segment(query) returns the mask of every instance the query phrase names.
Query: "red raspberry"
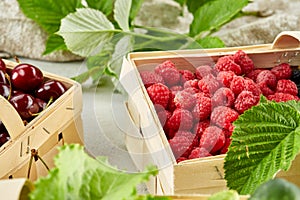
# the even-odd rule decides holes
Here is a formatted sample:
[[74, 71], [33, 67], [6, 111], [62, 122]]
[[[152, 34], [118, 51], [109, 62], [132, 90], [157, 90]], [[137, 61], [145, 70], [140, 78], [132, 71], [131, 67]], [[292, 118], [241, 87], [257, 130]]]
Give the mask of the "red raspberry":
[[213, 68], [211, 66], [207, 65], [202, 65], [198, 67], [197, 66], [195, 74], [196, 78], [200, 80], [204, 77], [210, 74], [213, 74]]
[[228, 149], [231, 143], [231, 139], [229, 138], [225, 138], [225, 143], [223, 147], [220, 151], [220, 154], [226, 154], [228, 151]]
[[219, 88], [214, 94], [212, 98], [212, 103], [213, 107], [219, 106], [223, 105], [224, 106], [230, 107], [234, 105], [233, 104], [235, 99], [234, 93], [228, 88], [224, 87], [220, 88]]
[[229, 88], [232, 80], [233, 80], [234, 75], [235, 76], [234, 72], [230, 71], [222, 71], [218, 73], [217, 78], [217, 80], [221, 83], [219, 84], [224, 84], [222, 85]]
[[284, 79], [282, 79], [277, 82], [276, 92], [279, 93], [288, 93], [292, 95], [297, 96], [298, 92], [298, 90], [297, 86], [293, 81]]
[[260, 72], [257, 77], [256, 82], [257, 83], [259, 83], [257, 84], [264, 82], [262, 83], [266, 83], [267, 87], [268, 87], [272, 90], [274, 90], [276, 87], [277, 82], [276, 77], [270, 70], [264, 70]]
[[275, 92], [275, 91], [269, 88], [266, 82], [262, 82], [257, 84], [259, 88], [264, 96], [268, 96], [274, 94]]
[[178, 157], [180, 158], [176, 159], [176, 162], [179, 163], [185, 160], [188, 160], [188, 158], [184, 157]]
[[160, 64], [155, 67], [155, 72], [158, 74], [160, 74], [160, 72], [167, 68], [171, 68], [176, 69], [175, 65], [172, 61], [168, 60], [164, 61], [164, 62]]
[[233, 56], [233, 58], [234, 62], [240, 66], [242, 71], [242, 74], [247, 74], [254, 70], [254, 64], [252, 60], [244, 51], [240, 50], [238, 50]]
[[233, 109], [230, 108], [225, 106], [219, 106], [214, 108], [211, 114], [211, 121], [214, 125], [215, 124], [221, 128], [223, 128], [229, 130], [231, 127], [231, 123], [235, 121], [238, 117], [239, 116], [238, 112]]
[[264, 70], [265, 69], [254, 69], [254, 70], [247, 74], [246, 73], [246, 77], [250, 78], [251, 79], [255, 82], [256, 82], [257, 77], [260, 72]]
[[152, 85], [147, 88], [147, 92], [150, 98], [154, 105], [157, 104], [158, 104], [166, 108], [168, 104], [170, 96], [170, 92], [167, 86], [164, 85], [160, 83], [157, 83]]
[[221, 149], [224, 146], [225, 142], [225, 137], [224, 133], [221, 129], [216, 126], [211, 126], [207, 128], [206, 128], [200, 140], [199, 148], [200, 147], [204, 148], [207, 150], [211, 153], [213, 154], [214, 153]]
[[171, 68], [166, 68], [159, 72], [159, 73], [163, 78], [163, 79], [166, 84], [166, 85], [170, 87], [178, 84], [180, 80], [180, 74], [177, 69]]
[[199, 89], [197, 89], [193, 87], [187, 87], [189, 88], [185, 88], [184, 91], [187, 92], [192, 93], [190, 94], [195, 94], [199, 93]]
[[194, 134], [189, 131], [178, 131], [176, 134], [175, 132], [175, 136], [184, 136], [190, 139], [191, 142], [192, 140], [192, 146], [193, 148], [199, 145], [199, 139], [198, 135]]
[[244, 81], [245, 89], [246, 91], [250, 91], [251, 92], [256, 96], [260, 96], [262, 92], [261, 91], [259, 87], [252, 79], [247, 78], [246, 77]]
[[211, 97], [212, 95], [219, 87], [219, 83], [216, 78], [212, 75], [208, 75], [204, 77], [200, 80], [199, 79], [198, 86], [200, 91], [210, 95]]
[[197, 135], [198, 135], [198, 136], [200, 139], [204, 131], [208, 126], [209, 128], [210, 122], [210, 120], [206, 119], [208, 120], [201, 121], [195, 124], [193, 129], [193, 133]]
[[231, 82], [230, 88], [231, 90], [235, 95], [236, 96], [240, 93], [245, 89], [245, 79], [241, 76], [234, 76], [232, 81]]
[[191, 71], [187, 70], [179, 70], [179, 72], [181, 75], [181, 84], [183, 84], [187, 81], [195, 79], [195, 76]]
[[164, 84], [164, 80], [163, 79], [160, 75], [155, 73], [151, 71], [141, 71], [140, 74], [142, 80], [144, 85], [145, 85], [146, 88], [153, 84], [157, 83], [161, 83]]
[[184, 88], [188, 88], [193, 87], [191, 88], [199, 89], [198, 85], [198, 81], [200, 80], [197, 79], [192, 79], [194, 80], [189, 80], [184, 83]]
[[170, 94], [169, 100], [168, 104], [167, 109], [168, 110], [172, 112], [176, 109], [176, 106], [174, 100], [175, 96], [177, 92], [178, 91], [171, 91]]
[[234, 62], [233, 57], [234, 56], [222, 56], [224, 57], [220, 57], [215, 65], [215, 69], [220, 72], [221, 71], [231, 71], [235, 73], [236, 75], [240, 75], [242, 74], [242, 70], [240, 66]]
[[285, 102], [290, 100], [294, 100], [299, 101], [299, 97], [286, 93], [275, 93], [275, 94], [267, 96], [267, 99], [271, 101], [280, 102]]
[[195, 120], [200, 121], [207, 119], [211, 113], [212, 106], [211, 103], [211, 99], [207, 97], [203, 96], [199, 97], [198, 96], [195, 106], [192, 111], [192, 114]]
[[201, 158], [205, 157], [212, 156], [205, 148], [197, 147], [193, 149], [188, 158], [191, 159]]
[[193, 124], [193, 118], [191, 112], [187, 110], [179, 108], [176, 108], [167, 122], [167, 125], [169, 129], [178, 130], [189, 130], [192, 128]]
[[184, 136], [176, 136], [169, 140], [169, 142], [170, 146], [176, 159], [180, 157], [188, 157], [192, 149], [192, 141], [188, 138]]
[[277, 65], [271, 69], [271, 72], [275, 75], [277, 80], [284, 79], [290, 79], [292, 74], [292, 70], [290, 65], [287, 63], [282, 63], [278, 65]]
[[196, 100], [196, 98], [193, 93], [187, 92], [183, 90], [184, 91], [178, 92], [176, 94], [174, 100], [174, 102], [177, 108], [181, 108], [185, 109], [190, 110], [195, 106]]
[[252, 92], [248, 91], [242, 91], [237, 97], [234, 103], [234, 107], [236, 111], [238, 111], [241, 115], [245, 111], [251, 108], [252, 106], [257, 105], [257, 104], [259, 101], [259, 96], [255, 96]]
[[176, 85], [169, 88], [171, 89], [169, 90], [177, 92], [183, 90], [183, 87], [180, 85]]
[[163, 128], [165, 126], [167, 121], [171, 116], [172, 115], [170, 111], [164, 110], [160, 110], [162, 111], [157, 112], [158, 117], [160, 122]]

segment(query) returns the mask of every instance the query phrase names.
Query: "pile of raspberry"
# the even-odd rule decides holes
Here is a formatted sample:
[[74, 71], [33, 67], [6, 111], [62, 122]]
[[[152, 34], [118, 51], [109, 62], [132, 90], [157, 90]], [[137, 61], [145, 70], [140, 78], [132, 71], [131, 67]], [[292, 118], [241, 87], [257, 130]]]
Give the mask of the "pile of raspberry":
[[284, 63], [268, 68], [256, 69], [253, 62], [244, 51], [240, 50], [233, 55], [224, 56], [219, 58], [214, 66], [204, 65], [198, 66], [194, 72], [188, 70], [178, 69], [172, 61], [168, 60], [156, 66], [153, 71], [140, 71], [141, 77], [148, 94], [155, 107], [158, 117], [177, 161], [178, 162], [185, 160], [223, 154], [226, 153], [231, 142], [231, 136], [234, 128], [233, 123], [238, 117], [251, 107], [258, 104], [260, 99], [260, 95], [264, 95], [268, 99], [278, 102], [292, 100], [299, 100], [297, 87], [295, 83], [290, 80], [292, 75], [292, 68], [289, 64]]

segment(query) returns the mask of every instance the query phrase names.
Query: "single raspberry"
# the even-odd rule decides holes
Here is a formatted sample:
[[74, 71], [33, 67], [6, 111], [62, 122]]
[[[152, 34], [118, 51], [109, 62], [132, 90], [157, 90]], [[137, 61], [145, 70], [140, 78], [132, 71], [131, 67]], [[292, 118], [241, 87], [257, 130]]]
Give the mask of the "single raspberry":
[[169, 100], [168, 104], [167, 109], [168, 110], [172, 112], [176, 109], [176, 105], [175, 104], [174, 99], [177, 93], [177, 91], [171, 91], [170, 93]]
[[297, 96], [298, 92], [298, 90], [297, 86], [293, 81], [284, 79], [282, 79], [277, 82], [276, 92], [281, 93], [288, 93], [292, 95]]
[[260, 82], [262, 83], [257, 83], [258, 86], [260, 90], [264, 96], [268, 96], [274, 94], [275, 92], [276, 91], [268, 87], [268, 86], [266, 82]]
[[245, 78], [244, 82], [245, 90], [248, 91], [252, 92], [255, 96], [260, 96], [262, 92], [261, 91], [259, 87], [252, 79], [246, 78]]
[[195, 94], [199, 93], [199, 89], [197, 89], [193, 87], [187, 87], [189, 88], [185, 88], [184, 91], [187, 92], [192, 93], [190, 94]]
[[167, 60], [162, 63], [156, 66], [154, 70], [157, 74], [160, 74], [160, 72], [167, 68], [171, 68], [176, 69], [175, 65], [172, 61], [168, 60]]
[[271, 72], [275, 75], [277, 80], [286, 79], [290, 79], [292, 74], [292, 70], [291, 66], [287, 63], [281, 63], [281, 64], [274, 66], [271, 70]]
[[231, 90], [235, 95], [236, 96], [240, 93], [245, 89], [245, 79], [241, 76], [234, 76], [232, 81], [231, 82], [230, 88]]
[[175, 91], [175, 92], [183, 90], [183, 87], [180, 85], [176, 85], [171, 87], [170, 88], [171, 91]]
[[181, 83], [182, 85], [187, 81], [195, 79], [195, 77], [194, 73], [190, 72], [192, 71], [186, 70], [179, 70], [179, 72], [181, 75]]
[[216, 78], [212, 75], [208, 75], [204, 77], [200, 80], [199, 79], [198, 86], [200, 91], [210, 95], [211, 97], [215, 91], [219, 88], [219, 83]]
[[209, 152], [209, 150], [208, 152], [205, 148], [197, 147], [193, 149], [188, 158], [191, 159], [201, 158], [205, 157], [212, 156]]
[[207, 128], [206, 128], [200, 140], [199, 148], [204, 148], [208, 151], [213, 154], [214, 153], [221, 149], [224, 146], [225, 142], [225, 136], [223, 130], [216, 126], [211, 126]]
[[155, 73], [151, 71], [141, 71], [140, 74], [142, 80], [144, 85], [146, 88], [156, 83], [160, 83], [164, 84], [164, 80], [163, 79], [160, 75]]
[[258, 104], [259, 100], [260, 97], [253, 94], [252, 92], [248, 91], [242, 91], [237, 97], [234, 103], [234, 107], [236, 111], [238, 111], [241, 115], [245, 111], [249, 109], [253, 106]]
[[185, 109], [190, 110], [195, 106], [196, 100], [196, 98], [193, 93], [187, 92], [183, 90], [184, 91], [177, 92], [174, 99], [174, 102], [177, 108], [181, 108]]
[[236, 75], [240, 75], [242, 74], [242, 70], [240, 66], [234, 62], [233, 57], [234, 56], [222, 56], [224, 57], [220, 57], [215, 65], [215, 69], [220, 72], [221, 71], [231, 71], [235, 73]]
[[276, 77], [270, 70], [264, 70], [260, 72], [257, 77], [256, 82], [257, 83], [259, 83], [257, 84], [264, 82], [262, 83], [266, 83], [267, 87], [268, 87], [272, 90], [274, 90], [276, 87], [277, 82]]
[[267, 99], [271, 101], [280, 102], [285, 102], [290, 100], [294, 100], [299, 101], [299, 97], [286, 93], [275, 93], [272, 95], [267, 96]]
[[265, 69], [254, 69], [254, 70], [250, 72], [247, 74], [246, 73], [246, 77], [250, 78], [251, 79], [255, 82], [256, 82], [257, 77], [260, 72], [264, 70]]
[[199, 121], [197, 124], [196, 122], [193, 128], [193, 133], [197, 135], [198, 135], [198, 136], [200, 139], [204, 131], [208, 126], [209, 128], [210, 122], [210, 120], [206, 119], [208, 120]]
[[235, 96], [233, 92], [228, 88], [224, 87], [220, 88], [214, 93], [214, 94], [212, 98], [212, 103], [213, 107], [224, 105], [222, 106], [232, 107], [235, 99]]
[[192, 141], [188, 138], [184, 136], [176, 136], [169, 140], [169, 142], [170, 146], [176, 159], [180, 157], [188, 157], [192, 149]]
[[177, 132], [176, 131], [175, 136], [184, 136], [190, 139], [191, 142], [192, 140], [192, 144], [191, 145], [193, 148], [199, 146], [199, 139], [198, 135], [194, 134], [189, 131], [181, 131], [181, 130]]
[[254, 70], [254, 64], [252, 60], [244, 51], [240, 50], [238, 50], [233, 56], [233, 58], [234, 62], [240, 66], [242, 71], [242, 74], [247, 74]]
[[197, 66], [195, 73], [196, 78], [200, 80], [204, 77], [210, 74], [213, 74], [213, 68], [211, 66], [207, 65], [202, 65], [198, 67]]
[[199, 93], [195, 93], [194, 96], [195, 96], [197, 101], [200, 100], [201, 100], [202, 97], [209, 97], [210, 99], [210, 95], [206, 93], [202, 92], [197, 92]]
[[220, 154], [226, 154], [228, 151], [228, 149], [231, 143], [231, 138], [225, 138], [225, 143], [223, 147], [220, 151]]
[[170, 92], [167, 86], [164, 85], [160, 83], [157, 83], [152, 85], [147, 88], [147, 92], [150, 98], [154, 105], [157, 104], [158, 104], [166, 108], [168, 104], [170, 96]]
[[206, 119], [210, 116], [212, 107], [211, 103], [211, 99], [208, 97], [203, 96], [198, 98], [197, 99], [196, 103], [192, 111], [192, 115], [194, 118], [194, 120], [201, 121]]
[[230, 108], [225, 106], [219, 106], [214, 108], [211, 114], [211, 116], [210, 118], [212, 123], [215, 124], [221, 128], [223, 128], [229, 130], [231, 127], [231, 123], [235, 121], [238, 117], [239, 116], [238, 112], [233, 109]]
[[178, 157], [180, 158], [176, 159], [176, 162], [179, 163], [185, 160], [188, 160], [188, 158], [184, 157]]
[[224, 86], [229, 88], [232, 80], [233, 80], [234, 75], [235, 76], [234, 72], [230, 71], [222, 71], [217, 74], [217, 79], [220, 83], [221, 84]]
[[172, 115], [170, 111], [164, 110], [160, 110], [162, 111], [157, 112], [157, 115], [162, 126], [163, 127], [165, 126], [167, 121], [171, 116]]
[[166, 68], [162, 70], [159, 73], [162, 77], [167, 86], [171, 87], [172, 86], [179, 84], [180, 80], [181, 79], [180, 74], [178, 70], [173, 68]]
[[167, 125], [169, 129], [178, 130], [189, 130], [192, 128], [193, 124], [193, 118], [191, 112], [187, 110], [179, 108], [176, 108], [167, 122]]
[[199, 89], [198, 85], [198, 81], [200, 80], [197, 79], [192, 79], [194, 80], [189, 80], [184, 83], [184, 88], [188, 88], [193, 87], [191, 88]]

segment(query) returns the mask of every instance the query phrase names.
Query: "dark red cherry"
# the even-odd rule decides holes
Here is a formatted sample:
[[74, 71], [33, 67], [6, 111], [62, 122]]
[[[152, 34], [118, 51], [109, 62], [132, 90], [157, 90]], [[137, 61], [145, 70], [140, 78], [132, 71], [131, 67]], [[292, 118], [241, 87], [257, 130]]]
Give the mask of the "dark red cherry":
[[6, 65], [2, 59], [0, 57], [0, 70], [6, 72]]
[[10, 140], [10, 136], [9, 136], [8, 132], [0, 132], [0, 146], [1, 146], [9, 140]]
[[0, 83], [8, 84], [8, 82], [5, 75], [5, 71], [4, 71], [0, 69]]
[[0, 95], [1, 95], [5, 98], [7, 99], [9, 97], [10, 93], [10, 88], [8, 84], [0, 83]]
[[30, 119], [35, 114], [39, 112], [39, 107], [35, 100], [33, 96], [23, 93], [25, 94], [19, 94], [11, 97], [9, 101], [14, 107], [17, 111], [23, 120], [24, 119]]
[[35, 99], [35, 100], [39, 107], [39, 112], [43, 111], [47, 106], [47, 102], [43, 101], [42, 99], [36, 98]]
[[34, 90], [42, 84], [43, 80], [43, 74], [40, 69], [30, 64], [22, 63], [18, 65], [11, 71], [11, 82], [14, 88], [18, 90], [29, 92]]
[[48, 80], [40, 86], [37, 90], [35, 95], [36, 97], [41, 99], [47, 102], [49, 101], [52, 96], [53, 100], [57, 99], [59, 97], [66, 91], [66, 87], [59, 81], [53, 80]]

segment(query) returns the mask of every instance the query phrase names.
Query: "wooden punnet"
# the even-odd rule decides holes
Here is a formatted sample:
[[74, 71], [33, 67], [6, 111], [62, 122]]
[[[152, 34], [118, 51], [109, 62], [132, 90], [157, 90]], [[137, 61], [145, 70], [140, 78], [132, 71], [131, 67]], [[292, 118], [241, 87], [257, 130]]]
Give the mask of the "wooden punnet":
[[[43, 111], [30, 122], [26, 125], [25, 125], [17, 112], [9, 102], [0, 95], [0, 119], [5, 126], [11, 137], [12, 138], [0, 148], [0, 161], [1, 165], [0, 170], [0, 179], [17, 178], [26, 178], [31, 156], [31, 150], [34, 149], [38, 151], [38, 155], [43, 159], [50, 168], [54, 166], [53, 158], [57, 153], [57, 147], [65, 143], [78, 143], [83, 144], [83, 131], [81, 115], [82, 107], [82, 93], [80, 84], [72, 80], [49, 73], [43, 72], [45, 79], [52, 79], [60, 81], [68, 88], [66, 92], [52, 103], [48, 108]], [[37, 162], [33, 161], [30, 172], [30, 179], [35, 180], [40, 176], [46, 175], [48, 171], [38, 158]], [[12, 69], [17, 63], [5, 60], [8, 69]]]
[[[225, 155], [214, 156], [210, 157], [184, 161], [177, 164], [164, 132], [151, 101], [140, 77], [139, 72], [143, 70], [153, 70], [156, 65], [161, 63], [167, 59], [172, 61], [180, 69], [188, 69], [194, 71], [197, 66], [205, 64], [214, 63], [221, 56], [233, 54], [240, 49], [246, 52], [254, 62], [257, 68], [263, 68], [270, 67], [283, 62], [287, 62], [293, 65], [300, 65], [300, 32], [283, 32], [277, 36], [272, 44], [215, 49], [147, 52], [131, 53], [124, 59], [121, 74], [120, 80], [129, 97], [127, 105], [130, 117], [138, 130], [130, 130], [126, 136], [126, 145], [138, 169], [143, 170], [148, 164], [156, 164], [160, 170], [157, 176], [149, 181], [147, 185], [149, 191], [154, 194], [185, 194], [190, 193], [209, 194], [217, 192], [226, 188], [226, 184], [223, 167]], [[276, 177], [282, 177], [300, 186], [300, 156], [298, 155], [292, 165], [288, 172], [279, 172]]]

